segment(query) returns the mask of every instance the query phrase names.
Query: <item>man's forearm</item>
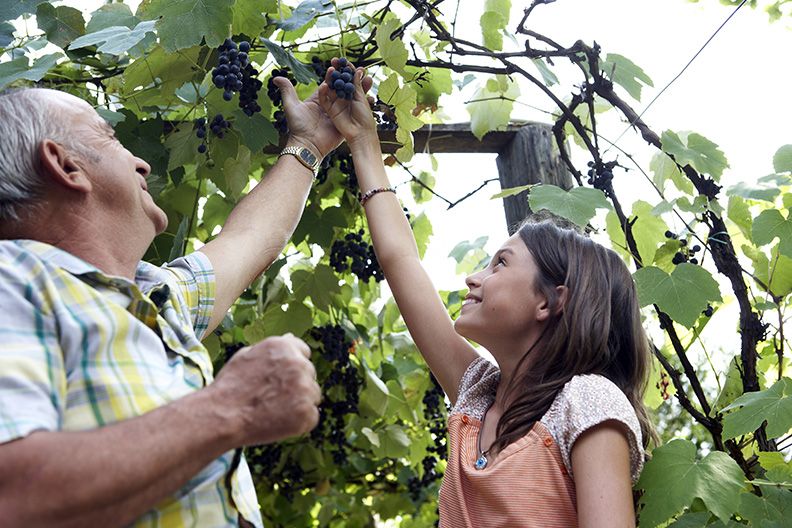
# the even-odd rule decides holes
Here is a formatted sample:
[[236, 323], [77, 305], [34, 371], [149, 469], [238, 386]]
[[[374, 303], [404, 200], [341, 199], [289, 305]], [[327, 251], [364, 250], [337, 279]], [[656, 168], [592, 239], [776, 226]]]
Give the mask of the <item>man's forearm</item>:
[[86, 432], [36, 432], [27, 437], [0, 446], [0, 519], [10, 526], [45, 526], [49, 527], [94, 526], [120, 526], [128, 524], [174, 492], [214, 459], [234, 446], [228, 419], [213, 402], [205, 389], [137, 418]]

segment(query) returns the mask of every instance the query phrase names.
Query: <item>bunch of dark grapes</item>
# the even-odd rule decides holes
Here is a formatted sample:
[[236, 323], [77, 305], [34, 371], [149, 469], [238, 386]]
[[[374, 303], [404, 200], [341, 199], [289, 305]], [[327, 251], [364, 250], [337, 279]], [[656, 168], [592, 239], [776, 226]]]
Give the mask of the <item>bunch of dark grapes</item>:
[[[209, 124], [209, 128], [215, 136], [222, 139], [224, 136], [225, 131], [231, 127], [231, 123], [224, 118], [222, 114], [216, 114]], [[205, 153], [207, 150], [207, 146], [206, 142], [207, 138], [207, 123], [205, 117], [201, 117], [195, 120], [194, 127], [196, 135], [201, 141], [197, 149], [201, 153]]]
[[422, 461], [423, 469], [423, 476], [419, 478], [416, 474], [408, 480], [408, 491], [413, 501], [417, 502], [421, 500], [423, 492], [427, 487], [442, 476], [436, 469], [438, 459], [447, 459], [447, 445], [445, 421], [445, 414], [441, 408], [441, 403], [444, 403], [444, 394], [434, 375], [430, 374], [432, 385], [426, 392], [423, 399], [424, 409], [424, 416], [429, 424], [430, 432], [434, 438], [435, 445], [428, 448], [429, 452], [435, 454], [426, 456]]
[[287, 68], [273, 70], [271, 75], [267, 83], [267, 93], [274, 106], [280, 108], [274, 114], [274, 120], [273, 124], [280, 134], [286, 134], [288, 131], [288, 124], [286, 118], [285, 113], [282, 109], [283, 102], [280, 90], [272, 80], [277, 77], [286, 77], [293, 85], [297, 85], [296, 81]]
[[342, 57], [338, 61], [338, 68], [333, 71], [329, 84], [339, 98], [349, 100], [353, 99], [355, 90], [355, 86], [353, 82], [355, 71], [349, 63], [347, 59]]
[[334, 241], [330, 254], [330, 264], [336, 272], [340, 273], [350, 269], [353, 274], [357, 276], [359, 280], [367, 282], [373, 277], [376, 282], [380, 282], [384, 276], [376, 257], [374, 247], [363, 240], [364, 230], [357, 232], [352, 232], [345, 235], [344, 239]]
[[327, 71], [331, 65], [331, 60], [323, 61], [320, 57], [316, 56], [311, 56], [311, 65], [320, 83], [324, 81]]
[[701, 250], [701, 246], [695, 243], [692, 247], [688, 245], [687, 239], [682, 238], [680, 239], [678, 235], [669, 230], [665, 232], [666, 238], [673, 240], [678, 240], [680, 247], [679, 251], [676, 252], [672, 259], [672, 264], [677, 265], [686, 262], [693, 264], [698, 264], [698, 258], [694, 255]]
[[257, 101], [259, 91], [263, 85], [262, 81], [257, 78], [259, 72], [250, 63], [242, 69], [242, 86], [239, 92], [239, 106], [247, 116], [251, 116], [255, 113], [260, 112], [261, 108]]
[[615, 161], [610, 162], [595, 164], [593, 161], [588, 163], [589, 169], [587, 173], [588, 177], [588, 183], [593, 186], [593, 187], [602, 191], [607, 195], [609, 195], [612, 188], [613, 172], [613, 168], [617, 165]]
[[311, 439], [320, 444], [326, 441], [332, 444], [332, 456], [335, 463], [339, 465], [346, 463], [347, 459], [345, 424], [345, 417], [358, 411], [359, 397], [362, 381], [355, 366], [350, 362], [349, 355], [354, 346], [353, 342], [349, 339], [341, 326], [329, 324], [311, 329], [311, 336], [319, 342], [321, 358], [328, 364], [329, 371], [321, 382], [324, 398], [319, 409], [320, 416], [318, 425], [311, 433]]
[[242, 90], [244, 76], [243, 71], [248, 65], [248, 53], [250, 49], [250, 45], [248, 41], [243, 41], [238, 44], [228, 37], [218, 48], [219, 51], [218, 66], [213, 69], [212, 74], [212, 79], [215, 86], [224, 90], [223, 95], [223, 100], [230, 101], [233, 97], [233, 93]]

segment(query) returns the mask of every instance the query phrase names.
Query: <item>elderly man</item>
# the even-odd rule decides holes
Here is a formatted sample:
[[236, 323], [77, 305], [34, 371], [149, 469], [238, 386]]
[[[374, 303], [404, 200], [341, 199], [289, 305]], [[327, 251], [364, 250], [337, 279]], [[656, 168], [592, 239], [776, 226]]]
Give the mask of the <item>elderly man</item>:
[[86, 102], [65, 93], [42, 89], [15, 90], [0, 96], [0, 341], [0, 522], [4, 526], [214, 526], [262, 525], [252, 480], [244, 458], [234, 470], [232, 462], [235, 447], [271, 442], [307, 432], [317, 424], [320, 393], [306, 343], [290, 335], [270, 338], [238, 352], [213, 381], [212, 365], [200, 339], [212, 331], [245, 288], [276, 258], [295, 229], [313, 178], [313, 164], [342, 140], [313, 97], [301, 103], [289, 81], [277, 78], [290, 126], [288, 147], [260, 184], [236, 206], [219, 236], [198, 251], [160, 268], [139, 261], [155, 236], [166, 228], [167, 218], [146, 190], [150, 166], [126, 150], [114, 136], [113, 131]]

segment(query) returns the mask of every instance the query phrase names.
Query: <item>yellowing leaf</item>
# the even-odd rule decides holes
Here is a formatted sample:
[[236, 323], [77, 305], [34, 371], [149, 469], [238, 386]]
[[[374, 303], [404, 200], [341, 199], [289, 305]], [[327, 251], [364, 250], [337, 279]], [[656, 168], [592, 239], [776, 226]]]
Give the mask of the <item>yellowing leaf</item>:
[[502, 128], [508, 125], [513, 106], [513, 102], [520, 94], [519, 86], [503, 75], [500, 80], [491, 79], [477, 90], [466, 108], [471, 116], [471, 129], [473, 133], [479, 140], [488, 132]]
[[381, 25], [378, 26], [375, 38], [381, 55], [387, 66], [396, 71], [403, 72], [405, 67], [408, 56], [407, 50], [402, 40], [398, 37], [391, 40], [391, 34], [395, 31], [401, 28], [401, 22], [394, 16], [387, 16]]

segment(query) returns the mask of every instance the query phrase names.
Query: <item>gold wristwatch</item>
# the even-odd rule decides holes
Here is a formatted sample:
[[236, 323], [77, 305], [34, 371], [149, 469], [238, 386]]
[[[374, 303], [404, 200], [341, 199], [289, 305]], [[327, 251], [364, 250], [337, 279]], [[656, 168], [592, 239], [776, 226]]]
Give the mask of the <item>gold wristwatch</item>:
[[286, 146], [280, 153], [279, 157], [288, 154], [295, 156], [304, 166], [312, 171], [315, 177], [322, 161], [308, 148], [299, 146]]

